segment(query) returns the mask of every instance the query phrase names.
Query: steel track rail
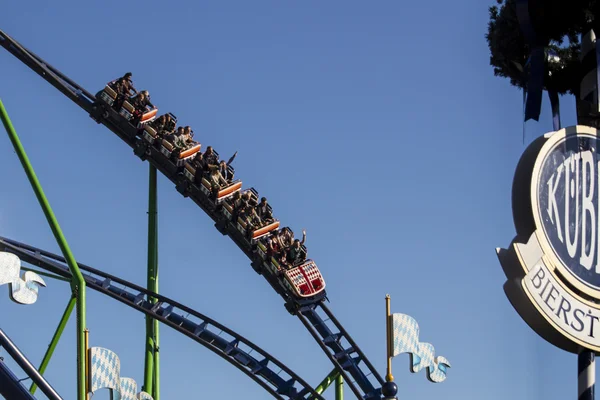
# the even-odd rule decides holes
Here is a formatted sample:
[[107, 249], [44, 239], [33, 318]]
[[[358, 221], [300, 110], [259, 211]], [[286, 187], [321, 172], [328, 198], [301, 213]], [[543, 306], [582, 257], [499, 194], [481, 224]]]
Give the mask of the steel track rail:
[[16, 376], [0, 358], [0, 397], [7, 399], [22, 400], [37, 400], [27, 390], [20, 382]]
[[14, 56], [43, 78], [74, 102], [90, 113], [95, 98], [78, 85], [60, 73], [53, 72], [55, 69], [36, 56], [31, 54], [16, 41], [14, 40], [4, 32], [0, 30], [0, 45], [10, 52]]
[[[318, 343], [333, 364], [340, 372], [348, 385], [358, 398], [369, 400], [381, 399], [381, 386], [385, 382], [351, 337], [323, 302], [301, 308], [297, 314], [298, 317]], [[320, 307], [326, 313], [326, 319], [322, 318], [317, 311]], [[332, 327], [326, 323], [331, 321]]]
[[[42, 376], [2, 329], [0, 329], [0, 347], [4, 348], [7, 352], [19, 366], [32, 380], [40, 389], [47, 398], [51, 400], [63, 400], [55, 390]], [[7, 396], [8, 400], [14, 397]]]
[[[115, 299], [159, 321], [194, 340], [215, 353], [251, 378], [277, 399], [307, 399], [312, 397], [323, 400], [322, 396], [318, 395], [311, 386], [280, 361], [244, 337], [212, 319], [190, 308], [162, 295], [155, 294], [143, 288], [119, 278], [82, 264], [78, 263], [88, 286], [92, 289]], [[0, 250], [14, 253], [26, 262], [63, 277], [70, 277], [70, 273], [66, 264], [61, 256], [5, 238], [0, 238]], [[157, 298], [157, 303], [150, 303], [149, 297]]]
[[[98, 108], [95, 102], [95, 97], [36, 55], [32, 53], [0, 30], [0, 45], [89, 113], [92, 118], [104, 125], [129, 145], [140, 158], [147, 161], [157, 168], [161, 173], [175, 184], [177, 188], [184, 196], [189, 197], [218, 225], [221, 216], [216, 212], [214, 205], [210, 203], [197, 187], [180, 180], [174, 164], [163, 157], [157, 149], [140, 147], [144, 142], [136, 137], [137, 132], [128, 122], [124, 122], [114, 110]], [[347, 384], [360, 399], [381, 399], [381, 388], [374, 389], [376, 385], [381, 386], [384, 381], [343, 327], [324, 304], [324, 294], [321, 298], [314, 300], [312, 304], [300, 304], [300, 311], [294, 311], [335, 366], [344, 374]], [[228, 234], [237, 246], [254, 262], [252, 249], [239, 239], [237, 231], [227, 226], [222, 233]], [[275, 291], [281, 295], [288, 305], [295, 301], [281, 288], [276, 279], [267, 274], [263, 275]], [[327, 316], [327, 320], [334, 324], [333, 331], [326, 325], [326, 321], [317, 314], [317, 307], [321, 307]], [[350, 344], [346, 347], [340, 343], [343, 338]], [[369, 376], [375, 377], [375, 385], [370, 381]], [[120, 282], [115, 277], [114, 282]], [[354, 380], [348, 379], [350, 375]]]

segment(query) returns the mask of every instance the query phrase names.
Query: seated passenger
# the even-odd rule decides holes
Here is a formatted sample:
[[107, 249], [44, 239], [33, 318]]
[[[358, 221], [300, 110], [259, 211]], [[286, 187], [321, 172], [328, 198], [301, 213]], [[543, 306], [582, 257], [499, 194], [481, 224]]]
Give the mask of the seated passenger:
[[273, 222], [274, 219], [271, 211], [269, 206], [268, 205], [266, 197], [262, 197], [260, 203], [256, 206], [256, 210], [257, 214], [263, 222], [265, 224], [269, 224], [269, 223]]
[[212, 165], [217, 165], [218, 163], [217, 155], [214, 152], [212, 146], [207, 146], [206, 150], [203, 156], [205, 164], [207, 168], [211, 166]]
[[209, 179], [213, 192], [217, 193], [219, 189], [223, 186], [227, 185], [227, 182], [220, 173], [218, 168], [215, 166], [210, 166]]
[[299, 240], [295, 239], [292, 246], [290, 246], [286, 253], [286, 258], [289, 263], [293, 265], [298, 265], [306, 259], [306, 255], [302, 248], [301, 249], [301, 244]]
[[233, 172], [229, 169], [229, 165], [233, 162], [237, 154], [237, 150], [232, 157], [226, 162], [222, 159], [219, 163], [219, 171], [224, 178], [230, 183], [233, 181], [234, 176]]
[[283, 249], [284, 247], [281, 241], [280, 235], [282, 231], [277, 231], [273, 233], [268, 241], [268, 248], [273, 256], [277, 256]]
[[166, 115], [165, 132], [165, 134], [169, 134], [173, 132], [175, 130], [176, 126], [176, 121], [170, 113], [164, 115]]
[[138, 93], [129, 100], [135, 110], [139, 110], [143, 113], [146, 109], [147, 106], [154, 108], [154, 105], [151, 103], [149, 93], [149, 92], [145, 90]]
[[290, 229], [282, 229], [279, 234], [279, 240], [281, 244], [282, 248], [286, 248], [290, 247], [293, 243], [293, 234]]
[[204, 164], [203, 155], [201, 152], [197, 152], [191, 163], [194, 168], [198, 171], [201, 172], [204, 168]]
[[188, 148], [193, 142], [192, 137], [193, 139], [193, 132], [189, 126], [185, 126], [187, 127], [183, 128], [182, 132], [174, 137], [174, 143], [175, 147], [180, 148], [178, 149], [184, 150]]
[[162, 131], [164, 130], [167, 123], [167, 120], [168, 114], [164, 114], [166, 115], [162, 115], [158, 118], [151, 122], [150, 123], [149, 125], [156, 130], [157, 134], [161, 135]]
[[177, 137], [183, 135], [184, 133], [184, 128], [180, 126], [180, 127], [177, 128], [175, 132], [166, 136], [165, 139], [174, 144], [176, 140]]
[[131, 81], [132, 73], [128, 71], [124, 76], [117, 79], [109, 86], [117, 92], [117, 98], [113, 106], [116, 110], [120, 109], [124, 101], [131, 96], [137, 94], [137, 92], [133, 86], [132, 79]]
[[246, 191], [242, 197], [243, 202], [245, 207], [249, 207], [253, 208], [256, 206], [255, 202], [252, 198], [251, 192], [250, 191]]
[[240, 212], [239, 216], [248, 226], [248, 234], [251, 235], [251, 231], [260, 227], [261, 221], [254, 208], [249, 206], [245, 206]]
[[154, 128], [159, 136], [165, 136], [171, 133], [170, 131], [175, 128], [170, 128], [173, 126], [173, 122], [172, 118], [170, 114], [164, 114], [159, 117], [153, 121], [148, 124]]

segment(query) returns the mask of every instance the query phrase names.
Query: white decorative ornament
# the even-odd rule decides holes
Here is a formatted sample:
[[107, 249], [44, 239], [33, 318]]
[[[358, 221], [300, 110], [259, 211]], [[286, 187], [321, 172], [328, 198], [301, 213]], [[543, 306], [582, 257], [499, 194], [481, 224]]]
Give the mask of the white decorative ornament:
[[15, 254], [4, 252], [0, 252], [0, 285], [9, 284], [9, 296], [14, 302], [25, 305], [36, 303], [38, 296], [39, 285], [46, 287], [44, 280], [37, 274], [31, 271], [26, 271], [21, 279], [20, 277], [21, 261]]

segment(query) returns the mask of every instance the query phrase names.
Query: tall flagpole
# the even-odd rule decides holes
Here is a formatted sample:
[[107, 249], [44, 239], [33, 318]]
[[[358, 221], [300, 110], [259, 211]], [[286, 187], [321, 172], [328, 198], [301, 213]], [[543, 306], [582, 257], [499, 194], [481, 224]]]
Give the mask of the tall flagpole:
[[391, 323], [390, 318], [391, 320], [391, 298], [389, 294], [386, 294], [386, 319], [387, 353], [387, 368], [386, 381], [390, 382], [394, 380], [392, 373], [392, 330]]
[[396, 394], [398, 389], [396, 384], [393, 382], [394, 378], [392, 374], [393, 341], [393, 330], [391, 312], [391, 298], [389, 294], [386, 294], [386, 324], [387, 358], [387, 368], [386, 381], [382, 387], [382, 394], [385, 396], [383, 400], [397, 400]]

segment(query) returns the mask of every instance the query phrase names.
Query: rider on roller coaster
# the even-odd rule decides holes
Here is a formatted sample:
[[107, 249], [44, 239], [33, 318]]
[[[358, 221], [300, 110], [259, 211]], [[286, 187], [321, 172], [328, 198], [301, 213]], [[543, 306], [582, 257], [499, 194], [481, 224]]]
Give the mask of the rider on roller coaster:
[[138, 94], [133, 85], [131, 78], [133, 73], [127, 72], [125, 75], [115, 80], [110, 86], [117, 94], [117, 98], [113, 106], [116, 110], [120, 109], [124, 101], [132, 95]]

